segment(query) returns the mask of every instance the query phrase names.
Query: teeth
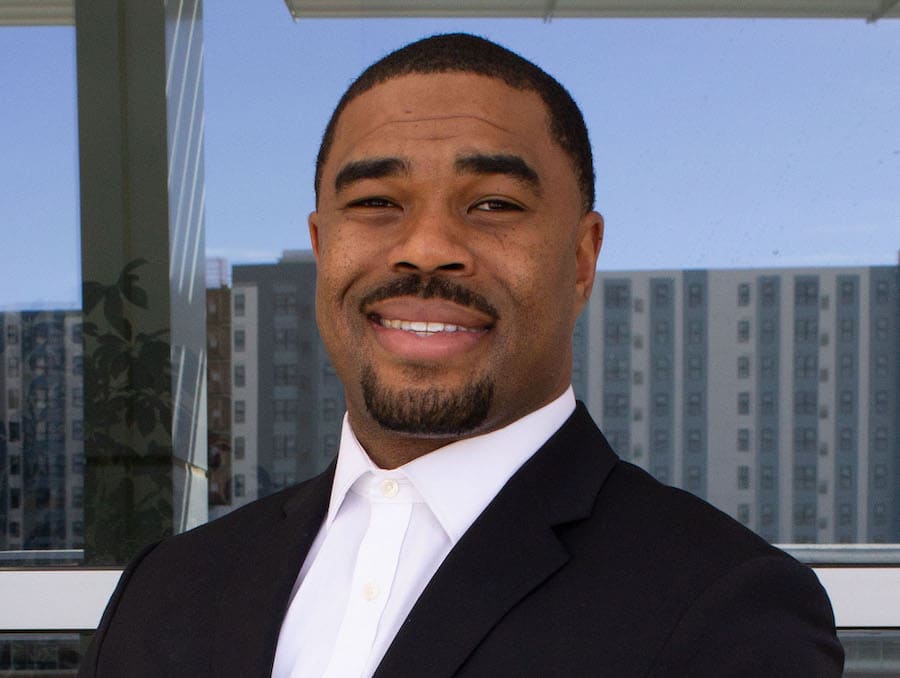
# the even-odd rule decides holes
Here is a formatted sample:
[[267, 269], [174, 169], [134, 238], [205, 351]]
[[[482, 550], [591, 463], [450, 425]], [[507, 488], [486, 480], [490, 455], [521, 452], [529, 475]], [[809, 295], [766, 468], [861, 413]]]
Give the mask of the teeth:
[[411, 321], [396, 319], [388, 319], [382, 318], [379, 319], [381, 326], [392, 329], [398, 329], [415, 333], [419, 336], [427, 336], [434, 333], [445, 332], [449, 333], [466, 331], [471, 332], [477, 332], [478, 330], [452, 324], [428, 321]]

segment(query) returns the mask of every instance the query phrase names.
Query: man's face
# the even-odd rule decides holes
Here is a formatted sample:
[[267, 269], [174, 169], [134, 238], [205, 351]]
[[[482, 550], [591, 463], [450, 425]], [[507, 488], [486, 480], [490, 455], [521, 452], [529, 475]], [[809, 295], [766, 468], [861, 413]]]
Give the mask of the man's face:
[[537, 93], [514, 90], [497, 79], [471, 74], [406, 75], [374, 87], [351, 102], [340, 116], [330, 152], [323, 168], [317, 211], [310, 216], [311, 237], [318, 261], [317, 314], [321, 334], [346, 389], [349, 416], [357, 436], [377, 462], [386, 454], [373, 448], [392, 440], [412, 450], [404, 459], [432, 450], [448, 441], [503, 427], [560, 395], [571, 381], [571, 339], [574, 322], [591, 290], [603, 221], [597, 212], [584, 214], [572, 161], [550, 136], [545, 108]]

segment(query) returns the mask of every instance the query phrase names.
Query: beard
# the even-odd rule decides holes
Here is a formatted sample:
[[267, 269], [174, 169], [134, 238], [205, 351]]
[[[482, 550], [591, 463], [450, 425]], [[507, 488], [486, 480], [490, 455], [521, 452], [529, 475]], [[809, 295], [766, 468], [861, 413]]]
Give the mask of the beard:
[[386, 430], [409, 435], [428, 437], [456, 437], [471, 433], [479, 428], [488, 417], [495, 385], [488, 377], [477, 380], [456, 391], [435, 387], [390, 389], [381, 384], [371, 365], [363, 369], [361, 383], [365, 405], [372, 418]]

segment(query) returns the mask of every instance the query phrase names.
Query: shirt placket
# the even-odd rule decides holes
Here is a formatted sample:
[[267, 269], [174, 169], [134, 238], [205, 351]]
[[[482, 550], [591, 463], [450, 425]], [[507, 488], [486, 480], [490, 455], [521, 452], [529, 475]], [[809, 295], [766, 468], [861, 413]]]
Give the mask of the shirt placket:
[[402, 546], [409, 524], [413, 506], [409, 500], [400, 497], [400, 484], [393, 478], [381, 479], [369, 493], [370, 511], [369, 524], [360, 545], [352, 578], [351, 592], [329, 663], [323, 675], [324, 678], [347, 678], [365, 675], [377, 634], [379, 623], [390, 596], [398, 565]]

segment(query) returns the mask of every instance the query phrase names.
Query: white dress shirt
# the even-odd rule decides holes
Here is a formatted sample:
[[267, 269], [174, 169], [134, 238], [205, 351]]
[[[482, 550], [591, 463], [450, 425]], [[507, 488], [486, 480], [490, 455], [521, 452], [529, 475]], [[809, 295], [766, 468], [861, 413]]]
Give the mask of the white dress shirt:
[[301, 569], [278, 640], [272, 678], [369, 678], [374, 672], [411, 609], [447, 554], [519, 467], [558, 430], [576, 407], [572, 388], [547, 405], [500, 430], [455, 442], [390, 471], [378, 468], [365, 453], [344, 417], [341, 441], [327, 516]]

